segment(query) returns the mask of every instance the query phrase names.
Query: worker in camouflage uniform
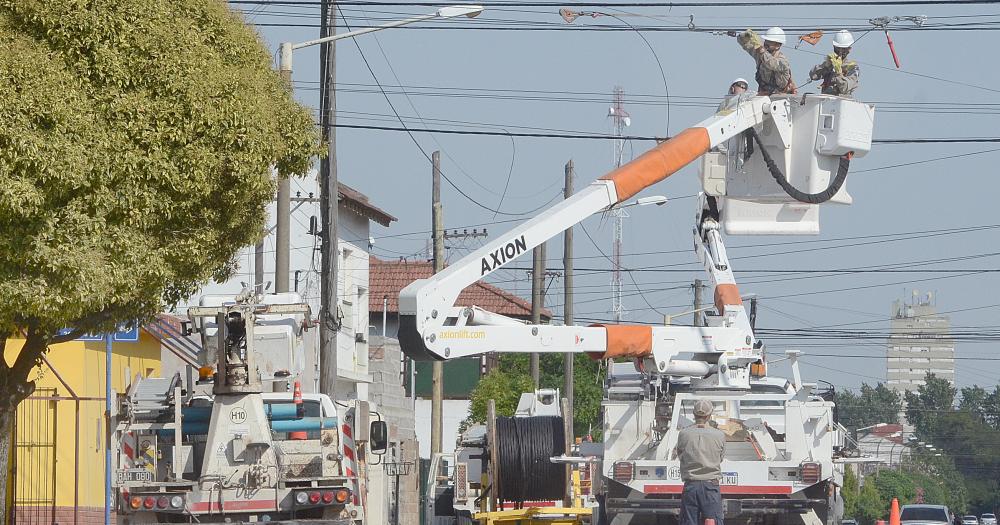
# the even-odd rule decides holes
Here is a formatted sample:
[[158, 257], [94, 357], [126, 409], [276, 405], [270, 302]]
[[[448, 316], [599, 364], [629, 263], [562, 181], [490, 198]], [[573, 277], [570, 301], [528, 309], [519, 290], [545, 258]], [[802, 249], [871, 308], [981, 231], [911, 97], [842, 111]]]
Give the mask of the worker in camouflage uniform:
[[773, 27], [764, 34], [763, 40], [755, 31], [748, 29], [737, 36], [738, 44], [755, 59], [757, 67], [756, 78], [758, 85], [758, 95], [789, 94], [795, 94], [796, 90], [792, 77], [792, 73], [788, 59], [779, 50], [786, 40], [784, 31], [777, 27]]
[[841, 30], [835, 36], [833, 42], [834, 52], [829, 54], [822, 63], [811, 69], [810, 74], [810, 80], [823, 80], [822, 89], [823, 94], [851, 97], [859, 85], [859, 68], [857, 62], [848, 60], [847, 57], [854, 42], [853, 34], [846, 30]]

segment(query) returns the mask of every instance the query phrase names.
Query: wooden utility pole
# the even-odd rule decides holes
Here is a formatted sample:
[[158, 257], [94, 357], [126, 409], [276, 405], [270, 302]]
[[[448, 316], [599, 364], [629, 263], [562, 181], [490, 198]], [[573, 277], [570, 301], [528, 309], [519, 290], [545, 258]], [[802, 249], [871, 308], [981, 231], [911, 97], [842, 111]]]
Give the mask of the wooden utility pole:
[[704, 287], [703, 283], [701, 279], [695, 279], [694, 283], [693, 324], [695, 326], [702, 326], [702, 315], [700, 311], [702, 307], [702, 291]]
[[[440, 194], [441, 186], [440, 152], [435, 150], [432, 155], [432, 220], [433, 242], [433, 269], [435, 274], [444, 269], [444, 233], [442, 207]], [[443, 363], [435, 360], [432, 365], [432, 396], [431, 419], [431, 453], [442, 453], [443, 425], [442, 415], [443, 407]]]
[[[573, 226], [564, 231], [563, 263], [564, 269], [564, 325], [571, 327], [574, 323], [573, 303], [574, 299], [573, 266]], [[574, 408], [574, 353], [564, 353], [564, 373], [563, 396], [566, 400], [569, 409], [563, 412], [563, 418], [567, 421], [567, 427], [570, 431], [569, 439], [572, 439], [572, 430], [574, 426], [573, 412]], [[573, 195], [574, 164], [570, 159], [565, 166], [564, 198], [569, 199]]]
[[[533, 325], [537, 325], [541, 324], [541, 310], [543, 306], [544, 300], [545, 258], [545, 251], [546, 244], [543, 243], [533, 249], [532, 283], [531, 300], [531, 321]], [[540, 374], [539, 355], [536, 351], [530, 354], [530, 371], [535, 390], [540, 387]]]
[[[320, 105], [321, 134], [328, 147], [327, 158], [321, 159], [319, 174], [321, 221], [321, 298], [319, 332], [320, 392], [336, 399], [335, 386], [338, 374], [337, 353], [337, 337], [340, 327], [338, 292], [338, 264], [339, 258], [338, 229], [339, 188], [337, 170], [335, 120], [336, 107], [335, 90], [336, 74], [334, 41], [320, 45], [320, 78], [321, 82]], [[337, 11], [335, 0], [321, 2], [321, 37], [332, 36], [335, 31]]]

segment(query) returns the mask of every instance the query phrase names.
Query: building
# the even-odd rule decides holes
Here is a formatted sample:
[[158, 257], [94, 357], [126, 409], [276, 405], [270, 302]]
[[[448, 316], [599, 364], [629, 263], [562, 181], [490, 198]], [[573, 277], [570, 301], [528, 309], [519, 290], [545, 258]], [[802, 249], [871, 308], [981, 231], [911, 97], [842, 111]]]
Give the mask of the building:
[[857, 445], [862, 457], [869, 458], [874, 461], [859, 464], [860, 474], [865, 475], [887, 466], [897, 466], [903, 462], [903, 458], [911, 455], [910, 447], [905, 439], [903, 426], [898, 424], [881, 424], [869, 428], [858, 436]]
[[955, 378], [955, 344], [950, 334], [950, 321], [948, 316], [938, 314], [931, 294], [921, 295], [914, 290], [911, 302], [907, 303], [898, 300], [893, 303], [891, 316], [890, 331], [887, 347], [887, 372], [886, 376], [888, 387], [898, 392], [913, 391], [925, 383], [926, 374], [931, 373], [954, 384]]
[[[106, 342], [96, 337], [89, 337], [53, 345], [30, 377], [36, 384], [35, 392], [18, 406], [15, 421], [13, 459], [13, 499], [16, 522], [26, 524], [53, 524], [95, 525], [104, 523], [106, 426], [105, 422]], [[111, 385], [114, 392], [122, 392], [135, 376], [159, 376], [161, 372], [161, 343], [152, 330], [138, 329], [117, 334], [112, 346]], [[24, 341], [10, 338], [6, 346], [6, 362], [12, 362]]]
[[[341, 326], [337, 339], [338, 378], [335, 395], [340, 399], [367, 399], [368, 386], [370, 382], [368, 332], [369, 251], [373, 243], [371, 232], [372, 222], [387, 228], [396, 218], [375, 205], [362, 192], [340, 183], [338, 199], [338, 233], [340, 257], [338, 261], [338, 295]], [[293, 205], [290, 232], [289, 289], [300, 294], [311, 307], [315, 319], [320, 310], [320, 238], [312, 225], [319, 225], [320, 212], [316, 177], [292, 180]], [[200, 294], [220, 294], [234, 296], [243, 289], [243, 284], [254, 281], [254, 247], [249, 247], [239, 255], [240, 269], [230, 281], [206, 286]], [[299, 379], [304, 392], [319, 392], [319, 356], [318, 329], [306, 332], [306, 350]], [[265, 253], [263, 271], [265, 283], [273, 281], [275, 236], [274, 229], [275, 206], [272, 202], [269, 211], [270, 217], [268, 233], [262, 242]], [[197, 304], [198, 296], [191, 298], [191, 304]]]
[[[399, 326], [398, 304], [399, 292], [413, 281], [433, 276], [433, 264], [428, 261], [385, 261], [373, 257], [370, 261], [369, 325], [372, 335], [384, 335], [387, 341], [395, 341]], [[473, 357], [448, 360], [444, 364], [443, 436], [457, 436], [460, 423], [468, 416], [471, 392], [478, 382], [486, 366], [484, 358]], [[420, 448], [420, 458], [430, 458], [430, 426], [431, 362], [417, 362], [414, 367], [408, 359], [401, 378], [409, 398], [411, 383], [415, 385], [416, 398], [413, 411], [416, 415], [415, 429]], [[523, 320], [531, 319], [531, 306], [529, 302], [498, 287], [478, 281], [463, 290], [456, 301], [456, 306], [478, 306], [492, 312]], [[454, 449], [455, 442], [445, 438], [442, 450], [447, 453]], [[541, 318], [543, 323], [548, 323], [553, 315], [548, 309], [542, 309]]]

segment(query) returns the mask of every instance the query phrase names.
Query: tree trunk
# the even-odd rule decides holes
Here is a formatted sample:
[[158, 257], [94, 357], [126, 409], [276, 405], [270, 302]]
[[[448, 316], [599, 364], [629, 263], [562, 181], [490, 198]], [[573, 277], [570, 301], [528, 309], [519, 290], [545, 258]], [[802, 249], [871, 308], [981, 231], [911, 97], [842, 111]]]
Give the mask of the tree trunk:
[[12, 487], [13, 477], [9, 476], [14, 457], [13, 442], [13, 425], [15, 418], [14, 410], [0, 409], [0, 519], [0, 523], [8, 524], [13, 522], [12, 516], [14, 512]]

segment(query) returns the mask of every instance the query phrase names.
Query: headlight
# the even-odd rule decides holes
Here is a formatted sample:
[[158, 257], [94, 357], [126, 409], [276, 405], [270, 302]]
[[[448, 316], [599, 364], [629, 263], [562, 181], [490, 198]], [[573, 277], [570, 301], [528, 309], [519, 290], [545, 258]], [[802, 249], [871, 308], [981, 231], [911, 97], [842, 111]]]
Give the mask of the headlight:
[[183, 507], [184, 499], [180, 496], [173, 496], [170, 500], [170, 504], [172, 508], [178, 509]]

